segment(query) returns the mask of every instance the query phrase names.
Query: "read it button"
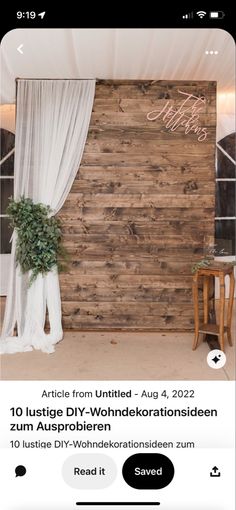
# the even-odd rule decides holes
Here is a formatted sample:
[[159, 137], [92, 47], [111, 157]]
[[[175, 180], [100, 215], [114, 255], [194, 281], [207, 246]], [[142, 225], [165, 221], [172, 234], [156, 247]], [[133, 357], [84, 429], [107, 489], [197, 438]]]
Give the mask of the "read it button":
[[152, 490], [165, 488], [171, 482], [174, 476], [174, 467], [170, 459], [164, 455], [155, 453], [146, 453], [144, 454], [137, 454], [133, 455], [126, 460], [123, 466], [122, 471], [123, 477], [127, 484], [133, 488], [142, 490], [147, 489]]
[[116, 477], [117, 471], [115, 463], [109, 456], [100, 454], [76, 454], [78, 455], [73, 455], [67, 458], [63, 465], [62, 474], [65, 482], [71, 487], [77, 489], [85, 489], [89, 490], [96, 489], [103, 489], [112, 484]]

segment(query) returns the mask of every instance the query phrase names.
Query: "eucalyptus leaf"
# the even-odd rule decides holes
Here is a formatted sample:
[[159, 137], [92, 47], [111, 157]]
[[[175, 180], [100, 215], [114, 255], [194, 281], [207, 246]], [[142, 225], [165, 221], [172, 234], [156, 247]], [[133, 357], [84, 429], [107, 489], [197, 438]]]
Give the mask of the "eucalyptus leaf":
[[[11, 199], [7, 209], [7, 213], [10, 218], [11, 226], [17, 231], [16, 256], [16, 261], [20, 266], [23, 273], [31, 271], [30, 286], [40, 273], [44, 274], [50, 271], [57, 265], [58, 270], [65, 269], [61, 262], [61, 259], [68, 260], [66, 249], [62, 245], [62, 236], [60, 219], [53, 217], [48, 218], [51, 211], [50, 207], [40, 203], [35, 203], [29, 198], [22, 197], [18, 200]], [[60, 255], [60, 261], [57, 259]]]

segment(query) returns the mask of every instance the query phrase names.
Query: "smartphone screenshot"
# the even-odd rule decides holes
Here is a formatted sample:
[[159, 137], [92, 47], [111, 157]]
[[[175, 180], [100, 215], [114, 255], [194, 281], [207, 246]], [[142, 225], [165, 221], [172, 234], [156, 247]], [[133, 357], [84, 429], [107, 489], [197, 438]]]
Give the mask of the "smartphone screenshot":
[[161, 9], [157, 17], [145, 14], [136, 20], [119, 14], [109, 22], [83, 14], [66, 6], [58, 13], [52, 8], [9, 8], [1, 27], [0, 102], [1, 153], [0, 158], [1, 208], [0, 293], [1, 297], [0, 384], [0, 475], [1, 483], [0, 504], [1, 510], [46, 510], [156, 508], [163, 510], [235, 510], [235, 502], [235, 114], [235, 46], [231, 10], [222, 4], [221, 9]]

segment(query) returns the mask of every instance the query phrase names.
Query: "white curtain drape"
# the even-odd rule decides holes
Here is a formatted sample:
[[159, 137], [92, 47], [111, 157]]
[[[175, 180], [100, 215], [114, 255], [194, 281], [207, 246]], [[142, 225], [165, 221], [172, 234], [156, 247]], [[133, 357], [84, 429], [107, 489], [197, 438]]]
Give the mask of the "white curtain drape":
[[[50, 206], [53, 215], [59, 211], [67, 197], [80, 164], [87, 136], [95, 90], [95, 80], [19, 80], [17, 90], [16, 142], [15, 147], [15, 179], [14, 198], [29, 197], [36, 203], [40, 202]], [[34, 348], [50, 353], [54, 351], [54, 344], [60, 341], [63, 336], [61, 321], [61, 307], [59, 282], [56, 268], [45, 275], [39, 275], [32, 285], [28, 286], [29, 275], [23, 275], [15, 262], [16, 232], [13, 236], [8, 292], [0, 348], [1, 353], [10, 353], [26, 351]], [[45, 323], [46, 309], [48, 310], [50, 333], [46, 334], [44, 330]], [[17, 325], [17, 336], [13, 335]]]

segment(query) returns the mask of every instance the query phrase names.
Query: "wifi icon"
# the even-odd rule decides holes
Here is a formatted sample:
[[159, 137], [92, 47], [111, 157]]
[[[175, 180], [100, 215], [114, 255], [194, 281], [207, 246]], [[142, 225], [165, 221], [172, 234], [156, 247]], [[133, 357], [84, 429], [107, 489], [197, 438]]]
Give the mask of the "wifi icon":
[[203, 18], [207, 13], [204, 11], [198, 11], [196, 14], [201, 18]]

